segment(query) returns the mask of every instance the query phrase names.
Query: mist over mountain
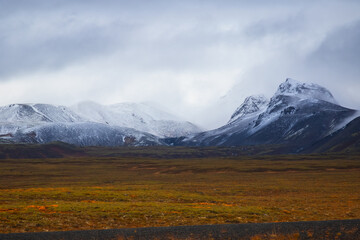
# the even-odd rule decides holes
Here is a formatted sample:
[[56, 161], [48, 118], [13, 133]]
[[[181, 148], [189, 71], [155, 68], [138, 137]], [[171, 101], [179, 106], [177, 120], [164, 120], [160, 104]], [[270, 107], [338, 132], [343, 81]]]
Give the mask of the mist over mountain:
[[[0, 138], [2, 143], [10, 142], [21, 143], [47, 143], [59, 141], [82, 146], [149, 146], [153, 145], [190, 146], [230, 146], [279, 145], [284, 146], [287, 152], [300, 152], [315, 149], [313, 145], [318, 143], [317, 149], [325, 149], [318, 144], [327, 146], [324, 139], [329, 139], [336, 131], [338, 138], [331, 137], [333, 143], [347, 135], [340, 132], [351, 122], [351, 133], [357, 135], [358, 121], [352, 122], [359, 115], [359, 111], [340, 106], [330, 91], [324, 87], [317, 84], [300, 82], [289, 77], [284, 82], [279, 85], [273, 96], [269, 99], [262, 95], [255, 95], [247, 97], [241, 105], [237, 107], [224, 126], [210, 131], [204, 131], [195, 125], [149, 104], [141, 103], [122, 103], [110, 105], [103, 105], [93, 102], [82, 102], [70, 107], [58, 106], [47, 104], [16, 104], [0, 107]], [[350, 132], [349, 126], [345, 132]]]

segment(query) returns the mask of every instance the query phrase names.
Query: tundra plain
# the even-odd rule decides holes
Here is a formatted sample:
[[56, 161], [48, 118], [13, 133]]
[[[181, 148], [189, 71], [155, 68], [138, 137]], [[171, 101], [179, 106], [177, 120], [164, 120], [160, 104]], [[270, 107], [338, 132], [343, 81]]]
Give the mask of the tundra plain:
[[[237, 156], [221, 154], [222, 149], [212, 149], [210, 154], [203, 154], [207, 149], [196, 149], [178, 148], [165, 150], [156, 148], [124, 150], [94, 148], [86, 150], [87, 154], [57, 158], [43, 158], [21, 159], [6, 158], [0, 160], [0, 233], [55, 231], [141, 227], [239, 223], [248, 223], [355, 219], [360, 218], [360, 154], [285, 155]], [[215, 151], [219, 151], [218, 157], [211, 157]]]

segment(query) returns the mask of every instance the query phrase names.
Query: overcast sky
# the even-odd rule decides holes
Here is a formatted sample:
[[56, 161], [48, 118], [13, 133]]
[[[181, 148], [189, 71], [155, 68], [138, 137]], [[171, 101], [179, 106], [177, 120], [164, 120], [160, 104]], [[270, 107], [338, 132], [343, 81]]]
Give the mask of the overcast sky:
[[89, 100], [104, 104], [109, 104], [128, 101], [133, 102], [151, 101], [160, 104], [172, 112], [207, 128], [219, 126], [227, 120], [238, 105], [249, 95], [263, 93], [270, 98], [278, 86], [288, 76], [304, 82], [311, 82], [323, 85], [331, 91], [339, 103], [347, 107], [360, 109], [360, 0], [295, 1], [290, 0], [228, 1], [195, 1], [162, 1], [76, 0], [70, 1], [58, 0], [0, 0], [0, 106], [12, 103], [36, 102], [66, 105], [72, 105], [80, 101]]

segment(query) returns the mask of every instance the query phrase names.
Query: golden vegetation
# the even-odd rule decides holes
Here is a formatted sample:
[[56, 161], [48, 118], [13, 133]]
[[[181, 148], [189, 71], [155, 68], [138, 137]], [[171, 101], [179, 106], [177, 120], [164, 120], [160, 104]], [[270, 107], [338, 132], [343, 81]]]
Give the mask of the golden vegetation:
[[[133, 227], [165, 226], [209, 224], [294, 221], [344, 219], [360, 218], [360, 158], [356, 156], [289, 156], [185, 159], [154, 159], [146, 157], [81, 158], [4, 160], [0, 161], [0, 233], [35, 231], [47, 231]], [[296, 239], [294, 235], [283, 239]]]

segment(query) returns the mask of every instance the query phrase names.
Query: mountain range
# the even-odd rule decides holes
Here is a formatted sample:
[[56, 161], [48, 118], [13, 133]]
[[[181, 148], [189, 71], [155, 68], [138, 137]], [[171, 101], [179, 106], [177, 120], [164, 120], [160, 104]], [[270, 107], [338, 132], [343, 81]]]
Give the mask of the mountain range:
[[289, 78], [281, 84], [270, 99], [262, 95], [248, 96], [244, 101], [234, 112], [225, 126], [213, 130], [205, 131], [191, 123], [178, 118], [149, 104], [141, 103], [124, 103], [104, 106], [93, 102], [83, 102], [71, 107], [57, 106], [46, 104], [12, 104], [0, 108], [0, 142], [27, 143], [47, 143], [59, 141], [82, 146], [121, 146], [125, 145], [136, 146], [162, 145], [181, 146], [234, 146], [273, 145], [282, 146], [285, 152], [318, 152], [332, 150], [356, 149], [359, 145], [360, 128], [359, 111], [340, 106], [329, 91], [325, 88], [317, 84], [303, 83]]

